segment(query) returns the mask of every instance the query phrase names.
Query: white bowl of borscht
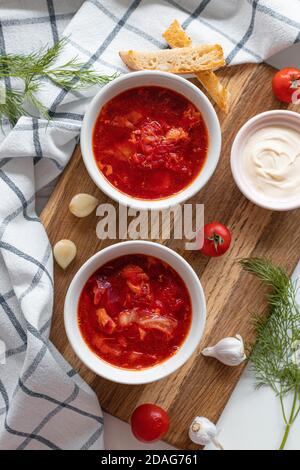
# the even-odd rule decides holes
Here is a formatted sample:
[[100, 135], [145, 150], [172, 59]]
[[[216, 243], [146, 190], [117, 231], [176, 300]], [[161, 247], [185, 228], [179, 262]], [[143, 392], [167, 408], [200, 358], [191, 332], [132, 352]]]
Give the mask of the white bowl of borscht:
[[178, 254], [165, 246], [147, 241], [129, 241], [118, 243], [101, 250], [89, 259], [79, 270], [71, 282], [65, 299], [64, 318], [67, 336], [74, 351], [84, 364], [98, 375], [115, 382], [129, 384], [144, 384], [164, 378], [183, 365], [195, 351], [203, 334], [206, 316], [206, 306], [204, 293], [198, 277], [190, 265]]
[[199, 88], [184, 78], [169, 73], [157, 71], [140, 71], [123, 75], [102, 88], [92, 101], [85, 114], [81, 132], [81, 149], [84, 163], [89, 174], [97, 186], [112, 199], [122, 204], [138, 209], [160, 210], [182, 203], [193, 196], [204, 187], [214, 172], [218, 163], [221, 147], [221, 133], [219, 121], [213, 106]]

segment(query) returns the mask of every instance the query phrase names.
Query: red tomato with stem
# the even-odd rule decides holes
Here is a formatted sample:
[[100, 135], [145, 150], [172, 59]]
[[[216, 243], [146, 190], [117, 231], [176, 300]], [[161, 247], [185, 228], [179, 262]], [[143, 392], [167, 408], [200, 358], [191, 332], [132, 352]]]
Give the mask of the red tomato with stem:
[[205, 224], [204, 229], [204, 242], [202, 247], [200, 251], [203, 255], [211, 257], [217, 257], [223, 255], [228, 249], [231, 243], [231, 234], [228, 228], [224, 225], [220, 223], [216, 222]]
[[131, 417], [131, 428], [134, 435], [137, 439], [143, 442], [154, 442], [164, 437], [167, 432], [169, 428], [169, 419], [168, 415], [164, 409], [154, 404], [146, 403], [137, 407], [134, 411]]
[[300, 69], [295, 68], [291, 67], [287, 67], [277, 72], [274, 76], [272, 82], [272, 86], [274, 94], [278, 100], [287, 103], [291, 103], [293, 95], [298, 88], [300, 95]]

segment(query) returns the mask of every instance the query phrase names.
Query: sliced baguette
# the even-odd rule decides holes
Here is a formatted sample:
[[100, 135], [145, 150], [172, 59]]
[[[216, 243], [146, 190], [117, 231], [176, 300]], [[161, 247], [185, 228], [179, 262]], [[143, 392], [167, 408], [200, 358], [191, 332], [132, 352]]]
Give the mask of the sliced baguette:
[[217, 76], [214, 72], [210, 71], [204, 71], [195, 75], [199, 81], [209, 94], [217, 105], [227, 114], [229, 111], [229, 106], [230, 94], [228, 89], [222, 84]]
[[[214, 72], [210, 70], [196, 73], [196, 76], [208, 93], [220, 108], [227, 114], [229, 110], [229, 92], [227, 88], [223, 86], [217, 76]], [[190, 46], [192, 43], [191, 39], [183, 29], [177, 20], [174, 20], [169, 27], [163, 34], [163, 36], [166, 41], [171, 48], [180, 48]]]
[[214, 70], [225, 65], [225, 62], [222, 48], [219, 44], [211, 45], [204, 44], [199, 46], [193, 47], [176, 48], [171, 50], [159, 50], [155, 52], [140, 52], [131, 50], [127, 51], [123, 51], [119, 53], [122, 60], [131, 70], [160, 70], [180, 74], [193, 73], [205, 70]]
[[191, 39], [183, 29], [180, 24], [177, 20], [174, 20], [170, 25], [166, 31], [162, 34], [163, 37], [171, 48], [180, 48], [185, 47], [192, 46], [192, 41]]

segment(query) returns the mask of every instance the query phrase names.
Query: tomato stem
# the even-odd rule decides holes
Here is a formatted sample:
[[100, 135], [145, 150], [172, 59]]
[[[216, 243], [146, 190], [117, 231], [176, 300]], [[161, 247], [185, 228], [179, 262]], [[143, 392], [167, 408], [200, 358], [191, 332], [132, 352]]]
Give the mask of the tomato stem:
[[298, 76], [292, 75], [291, 82], [291, 84], [290, 88], [292, 89], [296, 89], [300, 87], [300, 77]]
[[207, 238], [208, 240], [213, 241], [214, 245], [215, 251], [218, 252], [218, 247], [224, 243], [224, 239], [218, 234], [214, 232], [213, 235], [213, 236]]

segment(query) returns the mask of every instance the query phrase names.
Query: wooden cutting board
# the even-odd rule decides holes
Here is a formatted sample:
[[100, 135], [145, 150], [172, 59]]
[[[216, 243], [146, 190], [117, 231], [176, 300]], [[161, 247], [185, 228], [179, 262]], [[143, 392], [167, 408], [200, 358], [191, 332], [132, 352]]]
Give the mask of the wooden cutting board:
[[[211, 345], [223, 337], [239, 333], [248, 341], [253, 340], [250, 311], [265, 309], [264, 290], [256, 279], [242, 272], [236, 258], [254, 256], [265, 256], [280, 264], [291, 274], [299, 258], [300, 232], [300, 210], [278, 213], [262, 209], [249, 202], [239, 191], [232, 178], [230, 168], [230, 152], [233, 139], [238, 129], [251, 117], [260, 112], [282, 107], [273, 97], [271, 89], [272, 68], [266, 65], [244, 65], [230, 68], [220, 73], [223, 81], [231, 89], [232, 101], [231, 110], [228, 117], [219, 112], [223, 135], [223, 146], [219, 165], [213, 177], [205, 188], [189, 202], [205, 203], [205, 222], [216, 220], [223, 222], [231, 228], [233, 234], [232, 247], [226, 255], [218, 259], [208, 259], [195, 252], [185, 252], [183, 242], [169, 240], [166, 244], [184, 256], [200, 277], [207, 299], [207, 320], [205, 333], [197, 352], [181, 369], [164, 380], [143, 386], [133, 386], [119, 385], [100, 378], [86, 368], [74, 354], [66, 338], [63, 322], [63, 307], [66, 291], [74, 274], [90, 256], [110, 243], [99, 240], [96, 236], [97, 215], [92, 215], [84, 219], [77, 219], [68, 212], [69, 200], [79, 192], [86, 192], [97, 196], [101, 202], [110, 202], [91, 181], [82, 162], [79, 147], [75, 151], [73, 157], [63, 174], [52, 196], [42, 214], [42, 219], [52, 244], [63, 238], [69, 238], [76, 243], [79, 252], [75, 261], [65, 273], [55, 265], [55, 303], [51, 339], [58, 349], [95, 391], [104, 410], [128, 422], [133, 409], [140, 403], [151, 402], [161, 405], [170, 413], [171, 425], [166, 441], [182, 449], [197, 448], [188, 440], [187, 429], [194, 416], [202, 415], [216, 422], [224, 408], [245, 366], [235, 368], [225, 367], [213, 359], [203, 357], [198, 353], [206, 346]], [[246, 432], [246, 427], [241, 427], [241, 432]]]

